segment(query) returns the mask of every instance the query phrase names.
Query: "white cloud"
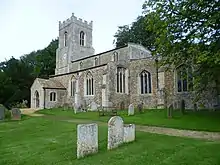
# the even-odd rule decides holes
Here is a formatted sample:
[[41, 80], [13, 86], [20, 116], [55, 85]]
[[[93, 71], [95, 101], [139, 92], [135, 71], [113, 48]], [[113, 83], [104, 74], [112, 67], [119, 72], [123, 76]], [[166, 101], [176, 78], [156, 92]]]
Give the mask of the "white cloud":
[[113, 48], [113, 36], [117, 30], [117, 27], [121, 25], [128, 24], [134, 21], [137, 16], [142, 13], [141, 7], [144, 1], [145, 0], [112, 0], [110, 1], [96, 0], [33, 0], [4, 0], [0, 2], [0, 37], [1, 35], [0, 46], [1, 50], [0, 57], [0, 62], [13, 56], [17, 58], [23, 54], [27, 54], [35, 50], [42, 49], [48, 45], [50, 41], [58, 36], [58, 22], [66, 19], [70, 17], [73, 12], [76, 16], [88, 21], [93, 20], [93, 45], [97, 53]]

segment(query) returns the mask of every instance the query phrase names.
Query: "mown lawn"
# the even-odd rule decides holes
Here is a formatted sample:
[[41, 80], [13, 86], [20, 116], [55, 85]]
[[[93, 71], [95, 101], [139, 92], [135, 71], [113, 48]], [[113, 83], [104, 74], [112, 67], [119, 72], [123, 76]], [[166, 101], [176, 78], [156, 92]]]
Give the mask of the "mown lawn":
[[39, 117], [34, 117], [30, 118], [26, 118], [22, 121], [8, 122], [0, 122], [0, 164], [3, 165], [67, 165], [75, 164], [80, 165], [135, 165], [190, 165], [209, 165], [220, 164], [220, 154], [219, 150], [220, 146], [220, 142], [213, 142], [191, 139], [177, 137], [173, 137], [153, 134], [137, 132], [136, 137], [136, 141], [132, 143], [124, 145], [115, 150], [109, 151], [106, 150], [107, 142], [107, 128], [104, 126], [99, 126], [99, 153], [79, 160], [76, 159], [76, 125], [65, 121], [52, 120]]
[[[220, 112], [201, 111], [197, 112], [187, 111], [185, 115], [182, 115], [179, 111], [175, 111], [172, 119], [168, 119], [166, 116], [166, 110], [144, 110], [146, 111], [142, 114], [137, 113], [133, 116], [129, 116], [127, 115], [127, 111], [118, 111], [119, 113], [118, 114], [123, 118], [125, 123], [133, 123], [143, 125], [149, 125], [167, 127], [183, 129], [197, 130], [208, 131], [220, 132]], [[66, 116], [73, 118], [93, 120], [106, 122], [108, 121], [110, 117], [109, 116], [99, 117], [98, 112], [90, 112], [74, 114], [72, 110], [55, 109], [51, 109], [49, 110], [44, 110], [38, 111], [38, 113], [47, 114], [47, 115]]]

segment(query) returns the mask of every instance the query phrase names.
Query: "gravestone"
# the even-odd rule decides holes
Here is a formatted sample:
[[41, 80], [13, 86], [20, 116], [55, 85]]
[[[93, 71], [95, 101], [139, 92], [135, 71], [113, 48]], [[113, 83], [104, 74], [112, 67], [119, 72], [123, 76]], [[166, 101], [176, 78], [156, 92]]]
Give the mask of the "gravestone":
[[11, 119], [14, 120], [21, 120], [21, 111], [17, 108], [13, 108], [11, 111]]
[[141, 104], [138, 104], [138, 110], [141, 114], [143, 111], [143, 103], [139, 103]]
[[195, 112], [198, 111], [198, 107], [196, 103], [194, 105], [194, 110]]
[[183, 100], [181, 100], [181, 106], [180, 110], [181, 108], [181, 113], [184, 114], [185, 112], [185, 101]]
[[124, 125], [124, 142], [126, 143], [131, 142], [135, 140], [135, 124], [127, 124], [129, 125]]
[[0, 121], [4, 120], [5, 118], [5, 108], [1, 106], [0, 107]]
[[132, 104], [130, 104], [128, 110], [128, 116], [133, 115], [134, 115], [134, 105]]
[[123, 143], [124, 137], [124, 129], [123, 122], [122, 118], [118, 116], [114, 116], [113, 118], [112, 116], [108, 122], [108, 140], [107, 149], [110, 150], [116, 148], [121, 144]]
[[170, 104], [167, 110], [167, 116], [168, 118], [172, 118], [173, 106], [173, 104]]
[[97, 153], [98, 151], [98, 125], [94, 123], [95, 124], [79, 124], [77, 127], [77, 158], [81, 158], [85, 156], [90, 154]]
[[75, 114], [81, 111], [81, 105], [79, 104], [74, 104], [74, 112]]
[[95, 102], [92, 102], [90, 105], [91, 111], [97, 111], [98, 106], [97, 105]]

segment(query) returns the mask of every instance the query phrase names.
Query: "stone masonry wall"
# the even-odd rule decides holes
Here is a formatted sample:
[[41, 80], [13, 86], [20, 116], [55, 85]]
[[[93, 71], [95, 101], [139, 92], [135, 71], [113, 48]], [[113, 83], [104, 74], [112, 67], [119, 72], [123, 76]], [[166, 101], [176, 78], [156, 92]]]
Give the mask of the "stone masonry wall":
[[[149, 59], [135, 60], [131, 61], [129, 68], [130, 73], [128, 74], [130, 75], [129, 80], [129, 87], [130, 99], [130, 103], [132, 103], [136, 106], [143, 101], [145, 109], [146, 108], [151, 108], [156, 107], [156, 93], [157, 85], [156, 68], [154, 64], [155, 64], [153, 59], [151, 59], [147, 58]], [[140, 80], [139, 74], [144, 70], [145, 70], [151, 73], [152, 89], [152, 93], [150, 94], [140, 94], [140, 89], [139, 78]]]
[[[54, 89], [45, 89], [45, 108], [49, 108], [58, 107], [63, 105], [66, 97], [66, 90]], [[55, 92], [56, 94], [56, 100], [54, 101], [50, 101], [50, 94], [51, 92]]]

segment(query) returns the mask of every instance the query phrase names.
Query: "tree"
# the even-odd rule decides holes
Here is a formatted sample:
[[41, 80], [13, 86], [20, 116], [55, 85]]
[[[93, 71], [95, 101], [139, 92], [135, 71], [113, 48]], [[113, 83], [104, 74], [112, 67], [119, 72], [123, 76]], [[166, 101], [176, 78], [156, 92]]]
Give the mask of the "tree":
[[[146, 30], [152, 31], [156, 34], [155, 47], [158, 48], [153, 51], [154, 55], [162, 55], [162, 65], [167, 64], [177, 66], [183, 63], [196, 66], [194, 72], [195, 84], [195, 88], [198, 93], [206, 88], [207, 85], [213, 82], [216, 84], [220, 83], [219, 79], [220, 67], [220, 10], [219, 12], [220, 2], [217, 0], [177, 0], [152, 0], [154, 1], [146, 0], [143, 6], [144, 13], [148, 16], [146, 20], [147, 22]], [[218, 86], [217, 87], [218, 94], [220, 94], [220, 90]]]
[[154, 50], [155, 49], [154, 44], [155, 36], [153, 32], [146, 29], [146, 22], [147, 16], [141, 16], [137, 17], [137, 20], [132, 23], [131, 26], [127, 25], [121, 26], [118, 27], [118, 31], [114, 35], [116, 43], [116, 47], [120, 47], [125, 45], [129, 42], [138, 43], [136, 44], [141, 44], [150, 50]]
[[18, 103], [20, 103], [24, 100], [28, 100], [28, 103], [30, 103], [30, 88], [33, 82], [36, 77], [47, 78], [49, 78], [49, 75], [54, 74], [55, 67], [56, 63], [56, 50], [58, 46], [58, 40], [56, 39], [57, 40], [52, 40], [52, 42], [44, 49], [32, 52], [29, 54], [23, 55], [20, 59], [16, 59], [12, 57], [8, 60], [0, 63], [0, 103], [4, 104], [5, 106], [10, 107]]

